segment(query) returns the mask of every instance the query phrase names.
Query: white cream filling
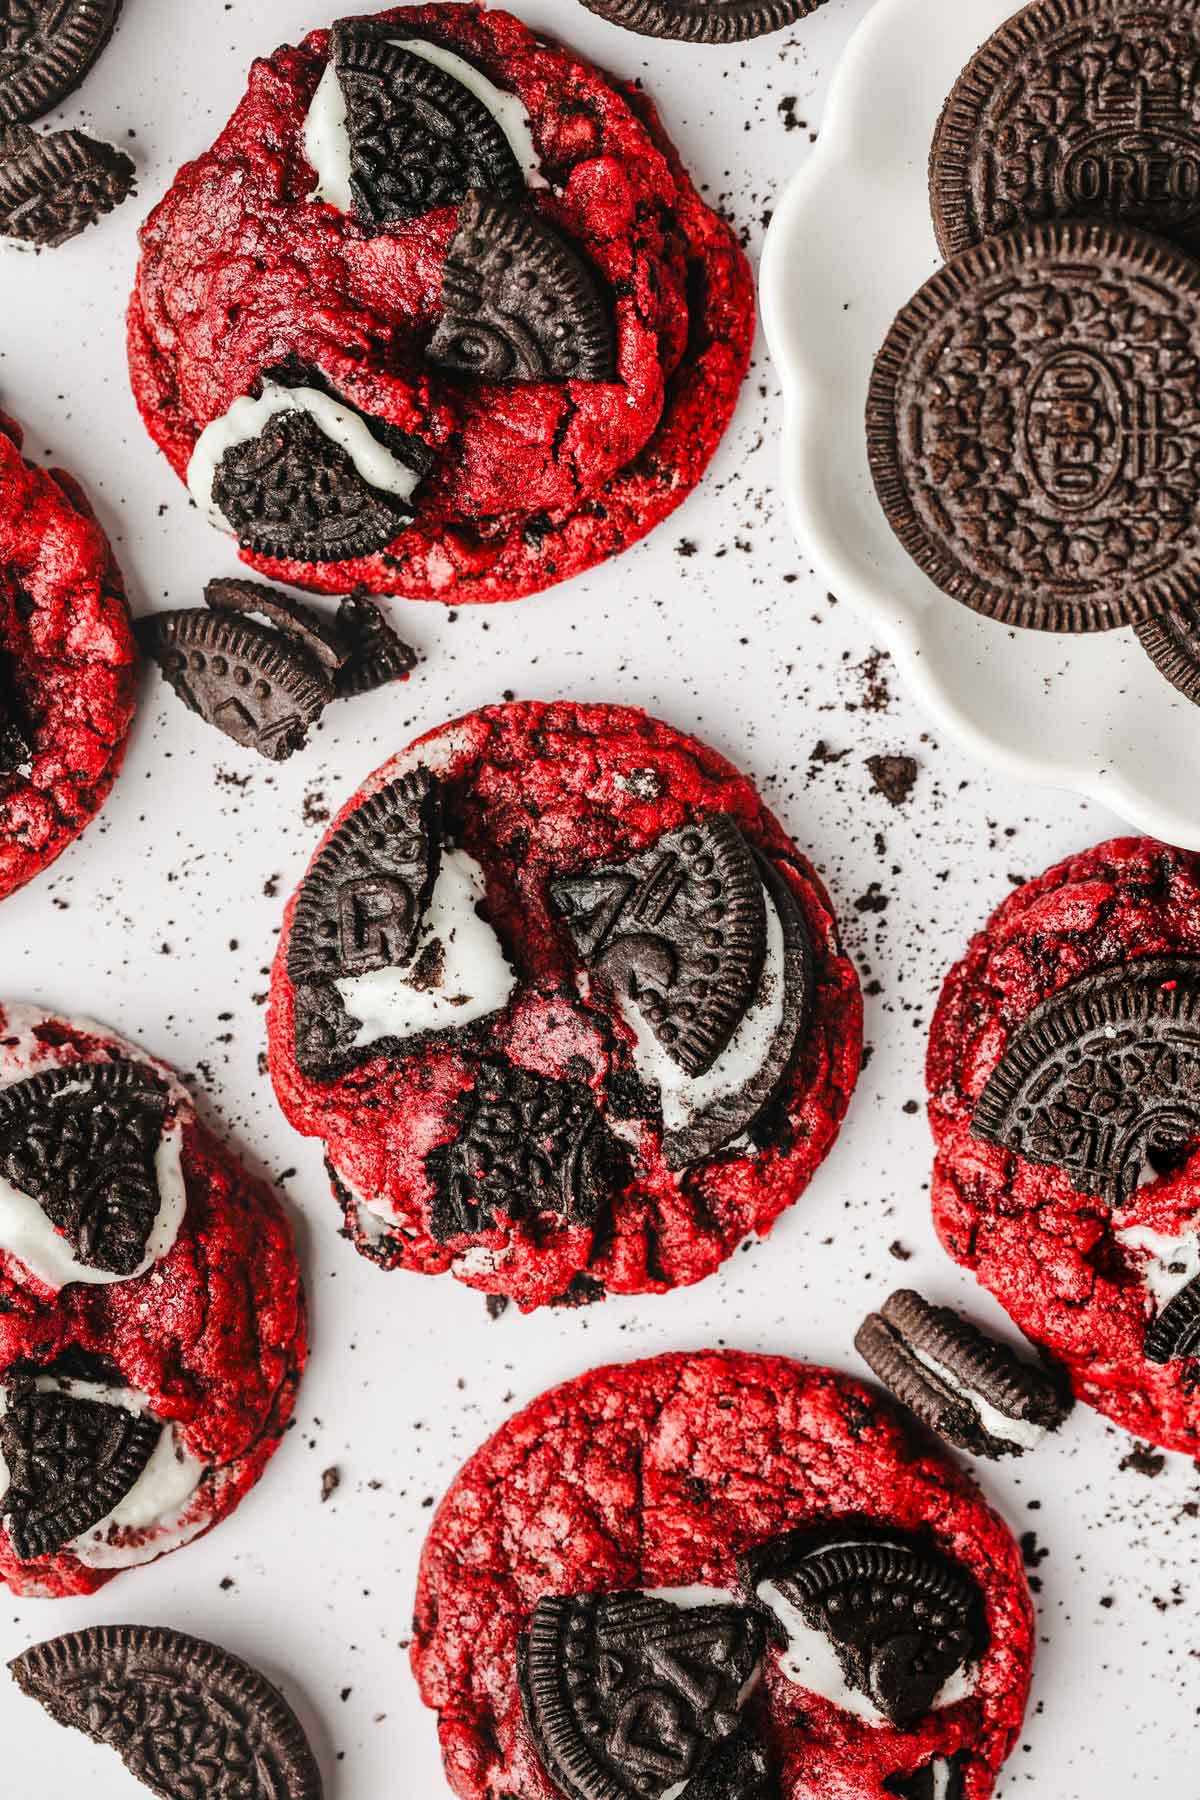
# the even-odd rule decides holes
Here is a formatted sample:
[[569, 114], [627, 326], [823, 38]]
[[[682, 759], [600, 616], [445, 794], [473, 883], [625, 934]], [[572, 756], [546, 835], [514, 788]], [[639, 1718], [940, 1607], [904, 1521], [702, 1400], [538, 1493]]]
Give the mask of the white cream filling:
[[421, 474], [406, 465], [374, 437], [361, 417], [320, 390], [306, 387], [288, 388], [264, 378], [261, 397], [243, 396], [221, 417], [211, 422], [201, 433], [189, 463], [187, 481], [193, 499], [217, 529], [228, 533], [231, 526], [212, 497], [218, 467], [229, 450], [259, 437], [274, 417], [299, 410], [313, 418], [325, 436], [346, 452], [361, 478], [377, 490], [407, 502], [421, 481]]
[[[318, 86], [304, 123], [305, 154], [317, 175], [317, 183], [309, 198], [324, 202], [349, 215], [354, 207], [350, 181], [352, 164], [346, 100], [334, 63], [330, 61]], [[540, 171], [540, 159], [534, 144], [529, 113], [517, 95], [499, 88], [468, 61], [441, 46], [422, 39], [388, 39], [390, 44], [421, 58], [446, 73], [479, 100], [502, 131], [529, 187], [547, 187]]]
[[1030, 1420], [1013, 1418], [1001, 1412], [929, 1354], [910, 1345], [911, 1352], [917, 1360], [956, 1394], [967, 1400], [975, 1412], [983, 1431], [994, 1440], [1014, 1445], [1024, 1450], [1031, 1450], [1037, 1447], [1047, 1435], [1047, 1427]]
[[[354, 1046], [362, 1048], [382, 1038], [404, 1038], [423, 1031], [470, 1023], [504, 1008], [516, 984], [516, 976], [507, 961], [494, 930], [476, 911], [485, 894], [485, 880], [479, 864], [463, 850], [443, 851], [440, 869], [412, 959], [402, 968], [391, 967], [338, 980], [335, 985], [351, 1018], [360, 1022]], [[436, 980], [418, 986], [411, 977], [427, 948], [441, 944], [442, 964]]]
[[[109, 1285], [139, 1277], [170, 1251], [178, 1236], [186, 1210], [186, 1190], [181, 1161], [182, 1128], [178, 1120], [165, 1131], [156, 1154], [155, 1165], [160, 1202], [141, 1263], [127, 1276], [88, 1266], [76, 1258], [66, 1237], [57, 1230], [37, 1201], [0, 1176], [0, 1247], [20, 1261], [40, 1282], [57, 1291], [71, 1283]], [[83, 1081], [76, 1088], [64, 1088], [61, 1093], [89, 1091]]]
[[1123, 1246], [1145, 1256], [1141, 1269], [1143, 1282], [1160, 1311], [1200, 1273], [1200, 1236], [1196, 1235], [1175, 1239], [1147, 1227], [1140, 1226], [1114, 1230], [1114, 1236]]

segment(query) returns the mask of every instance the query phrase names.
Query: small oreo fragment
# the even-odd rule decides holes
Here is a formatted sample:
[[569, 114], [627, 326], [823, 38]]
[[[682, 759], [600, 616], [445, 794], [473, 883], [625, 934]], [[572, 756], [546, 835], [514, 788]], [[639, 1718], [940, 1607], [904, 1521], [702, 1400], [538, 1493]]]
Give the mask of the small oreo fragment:
[[1056, 1383], [1048, 1374], [1017, 1357], [1012, 1350], [948, 1308], [932, 1306], [913, 1290], [900, 1290], [891, 1295], [879, 1312], [870, 1314], [855, 1336], [856, 1348], [884, 1386], [926, 1426], [952, 1445], [990, 1459], [1022, 1454], [1061, 1423], [1066, 1413]]
[[1177, 1359], [1193, 1358], [1200, 1355], [1200, 1276], [1196, 1276], [1164, 1306], [1148, 1328], [1144, 1341], [1144, 1349], [1147, 1359], [1157, 1364], [1165, 1365]]
[[322, 1776], [298, 1719], [281, 1694], [263, 1675], [222, 1648], [168, 1628], [119, 1625], [90, 1627], [37, 1645], [8, 1665], [22, 1692], [40, 1703], [57, 1723], [80, 1731], [117, 1752], [130, 1772], [154, 1793], [168, 1800], [237, 1794], [239, 1800], [323, 1800]]
[[459, 204], [473, 187], [498, 195], [516, 197], [524, 192], [524, 177], [506, 135], [489, 109], [453, 75], [427, 59], [389, 41], [386, 31], [359, 20], [336, 25], [332, 39], [333, 62], [346, 103], [351, 162], [350, 185], [359, 222], [377, 231], [440, 208]]
[[899, 314], [875, 363], [866, 414], [869, 462], [880, 503], [899, 541], [934, 583], [961, 603], [1010, 625], [1057, 631], [1095, 631], [1135, 622], [1185, 603], [1200, 589], [1200, 395], [1191, 376], [1200, 357], [1200, 268], [1182, 253], [1127, 226], [1098, 221], [1053, 221], [987, 239], [940, 270]]
[[41, 135], [20, 124], [0, 130], [0, 236], [42, 248], [55, 248], [73, 238], [128, 198], [135, 186], [135, 167], [131, 159], [111, 145], [73, 129]]
[[161, 1437], [162, 1423], [147, 1414], [135, 1414], [119, 1403], [77, 1396], [58, 1386], [46, 1391], [33, 1378], [8, 1381], [5, 1406], [0, 1422], [0, 1451], [10, 1479], [1, 1503], [3, 1523], [16, 1556], [23, 1562], [51, 1555], [98, 1524], [127, 1495], [142, 1474]]
[[[545, 1770], [566, 1800], [647, 1800], [701, 1775], [738, 1733], [741, 1708], [764, 1652], [763, 1627], [749, 1611], [731, 1606], [680, 1607], [635, 1592], [611, 1595], [550, 1596], [538, 1601], [519, 1647], [520, 1692], [526, 1719]], [[754, 1759], [743, 1752], [729, 1772], [758, 1778]], [[718, 1790], [732, 1800], [751, 1800], [755, 1786], [731, 1785]]]
[[458, 230], [447, 254], [443, 274], [443, 315], [428, 348], [431, 360], [457, 372], [490, 381], [564, 382], [571, 380], [607, 382], [616, 379], [616, 349], [612, 309], [596, 274], [577, 252], [538, 212], [490, 194], [471, 192], [462, 208]]
[[110, 38], [121, 8], [121, 0], [6, 0], [0, 12], [0, 122], [31, 121], [43, 115], [79, 86]]
[[779, 30], [816, 10], [823, 0], [582, 0], [590, 10], [613, 23], [648, 36], [714, 44], [743, 41]]
[[1200, 13], [1188, 0], [1039, 0], [1016, 13], [977, 52], [956, 82], [939, 122], [930, 161], [931, 204], [939, 245], [948, 259], [994, 233], [1050, 218], [1103, 217], [1139, 226], [1195, 252], [1200, 246]]
[[247, 619], [197, 608], [150, 615], [139, 623], [138, 636], [144, 650], [157, 662], [170, 686], [189, 709], [237, 743], [275, 761], [283, 761], [305, 745], [308, 731], [332, 697], [332, 686], [313, 659], [294, 642]]
[[336, 614], [336, 631], [347, 657], [334, 676], [335, 698], [353, 698], [406, 679], [417, 665], [417, 653], [400, 638], [386, 621], [379, 605], [364, 591], [344, 597]]
[[215, 612], [263, 618], [298, 645], [334, 680], [347, 662], [350, 652], [339, 631], [328, 623], [312, 608], [271, 586], [244, 578], [218, 578], [207, 583], [204, 592], [206, 606]]
[[1200, 959], [1183, 956], [1135, 958], [1078, 979], [1040, 1004], [1015, 1028], [976, 1105], [971, 1127], [974, 1135], [1033, 1161], [1059, 1168], [1078, 1192], [1118, 1205], [1129, 1201], [1146, 1166], [1161, 1174], [1178, 1166], [1200, 1135]]
[[1200, 705], [1200, 608], [1194, 600], [1175, 603], [1171, 611], [1136, 624], [1135, 631], [1139, 642], [1161, 674], [1193, 704]]
[[118, 1276], [131, 1277], [142, 1263], [161, 1204], [156, 1164], [168, 1099], [166, 1087], [146, 1066], [130, 1061], [99, 1064], [77, 1064], [48, 1070], [0, 1088], [0, 1177], [35, 1201], [68, 1242], [79, 1262]]

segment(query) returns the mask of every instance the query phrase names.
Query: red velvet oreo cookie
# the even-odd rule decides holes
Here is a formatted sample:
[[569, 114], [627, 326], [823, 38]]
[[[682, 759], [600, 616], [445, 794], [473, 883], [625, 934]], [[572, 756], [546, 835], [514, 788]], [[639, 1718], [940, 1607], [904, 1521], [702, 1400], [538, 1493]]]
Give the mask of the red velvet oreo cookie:
[[254, 66], [247, 95], [212, 148], [182, 171], [145, 226], [128, 330], [132, 383], [146, 426], [215, 526], [235, 537], [246, 562], [298, 587], [466, 602], [509, 599], [550, 586], [620, 552], [664, 518], [697, 483], [730, 419], [747, 366], [754, 318], [751, 274], [733, 233], [701, 200], [646, 100], [502, 12], [475, 5], [422, 4], [342, 21]]
[[461, 1800], [510, 1791], [534, 1800], [660, 1800], [679, 1793], [707, 1800], [781, 1800], [803, 1793], [838, 1795], [839, 1800], [986, 1800], [1022, 1723], [1033, 1652], [1033, 1619], [1020, 1553], [1006, 1528], [950, 1463], [913, 1445], [892, 1408], [847, 1377], [780, 1358], [704, 1351], [603, 1368], [548, 1392], [506, 1423], [462, 1469], [436, 1513], [421, 1560], [411, 1657], [425, 1703], [437, 1712], [448, 1781]]
[[280, 1101], [297, 1130], [323, 1140], [334, 1187], [356, 1247], [384, 1266], [454, 1275], [525, 1306], [684, 1286], [712, 1272], [750, 1230], [764, 1232], [804, 1188], [832, 1144], [858, 1073], [862, 1001], [820, 880], [745, 779], [711, 750], [630, 708], [525, 703], [491, 707], [434, 731], [377, 771], [335, 819], [289, 909], [275, 966], [269, 1020], [271, 1070]]
[[935, 1223], [946, 1247], [999, 1299], [1025, 1333], [1063, 1363], [1076, 1394], [1139, 1436], [1194, 1455], [1200, 1446], [1200, 1156], [1200, 858], [1147, 839], [1117, 839], [1059, 864], [1006, 899], [947, 979], [933, 1025], [928, 1063], [931, 1118], [937, 1147], [933, 1193]]

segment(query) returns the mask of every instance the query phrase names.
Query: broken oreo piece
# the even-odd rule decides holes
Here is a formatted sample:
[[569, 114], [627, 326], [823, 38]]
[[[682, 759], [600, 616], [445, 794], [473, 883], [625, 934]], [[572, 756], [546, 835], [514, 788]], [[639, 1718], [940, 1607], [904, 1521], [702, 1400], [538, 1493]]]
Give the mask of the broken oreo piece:
[[406, 679], [418, 663], [416, 652], [400, 638], [386, 621], [381, 608], [365, 591], [344, 597], [336, 614], [336, 632], [346, 651], [346, 659], [334, 677], [335, 698], [352, 698]]
[[499, 1213], [518, 1221], [534, 1221], [540, 1214], [553, 1213], [567, 1225], [590, 1226], [611, 1196], [627, 1184], [631, 1173], [627, 1154], [601, 1121], [592, 1092], [585, 1084], [553, 1079], [508, 1063], [488, 1060], [476, 1065], [474, 1085], [457, 1104], [457, 1136], [426, 1155], [423, 1163], [435, 1193], [430, 1209], [430, 1232], [440, 1243], [490, 1229]]
[[458, 230], [445, 259], [442, 296], [443, 314], [428, 348], [431, 360], [456, 372], [491, 381], [563, 382], [573, 380], [608, 382], [616, 378], [616, 347], [611, 305], [597, 276], [574, 247], [536, 211], [490, 194], [471, 192], [462, 207]]
[[1157, 1364], [1165, 1365], [1177, 1359], [1191, 1358], [1200, 1355], [1200, 1276], [1196, 1276], [1167, 1302], [1148, 1328], [1144, 1341], [1144, 1351], [1147, 1359]]
[[238, 578], [218, 578], [207, 583], [204, 591], [205, 603], [210, 609], [219, 613], [261, 617], [297, 644], [334, 680], [349, 658], [350, 652], [339, 630], [325, 621], [314, 609], [275, 588], [253, 580]]
[[[550, 1597], [539, 1600], [519, 1649], [520, 1692], [526, 1720], [547, 1774], [567, 1800], [647, 1800], [701, 1774], [739, 1730], [741, 1708], [763, 1655], [764, 1631], [754, 1615], [738, 1607], [717, 1605], [686, 1609], [637, 1593]], [[729, 1787], [721, 1793], [750, 1800], [755, 1788]]]
[[14, 1554], [23, 1562], [54, 1554], [95, 1526], [124, 1499], [141, 1476], [158, 1443], [163, 1427], [153, 1416], [131, 1412], [114, 1396], [113, 1402], [75, 1396], [65, 1390], [42, 1391], [34, 1378], [8, 1382], [5, 1409], [0, 1419], [0, 1454], [10, 1477], [0, 1508]]
[[56, 248], [102, 218], [129, 197], [135, 187], [135, 167], [131, 159], [111, 145], [74, 129], [41, 135], [20, 124], [0, 130], [0, 236], [42, 248]]
[[515, 197], [524, 192], [524, 177], [505, 133], [484, 103], [447, 70], [389, 40], [384, 30], [358, 20], [336, 26], [332, 38], [333, 62], [346, 104], [351, 160], [350, 185], [358, 221], [377, 231], [440, 208], [459, 204], [473, 187], [501, 196]]
[[1200, 1135], [1200, 959], [1180, 955], [1132, 959], [1077, 979], [1042, 1002], [1013, 1030], [974, 1110], [972, 1134], [1035, 1162], [1059, 1168], [1077, 1191], [1119, 1205], [1131, 1198], [1146, 1165], [1161, 1174], [1179, 1165]]
[[93, 1627], [38, 1644], [8, 1665], [19, 1687], [57, 1722], [117, 1751], [129, 1771], [155, 1794], [174, 1800], [182, 1796], [235, 1794], [245, 1800], [322, 1800], [322, 1777], [298, 1718], [280, 1693], [262, 1674], [220, 1647], [167, 1628], [117, 1624]]
[[913, 1290], [898, 1290], [877, 1313], [870, 1314], [855, 1337], [855, 1346], [884, 1386], [928, 1428], [953, 1445], [989, 1459], [1023, 1454], [1061, 1424], [1066, 1412], [1056, 1383], [1048, 1374], [1017, 1357], [1012, 1350], [948, 1308], [932, 1306]]
[[780, 30], [817, 9], [824, 0], [583, 0], [584, 5], [604, 19], [644, 35], [711, 44], [739, 42]]
[[144, 1260], [161, 1202], [156, 1163], [168, 1100], [166, 1086], [147, 1067], [130, 1061], [101, 1064], [74, 1064], [34, 1075], [0, 1088], [0, 1177], [36, 1201], [52, 1224], [67, 1238], [79, 1262], [118, 1276], [133, 1276]]
[[11, 659], [0, 651], [0, 779], [17, 773], [32, 755], [32, 735], [24, 719], [24, 712], [12, 678]]
[[307, 733], [332, 697], [332, 687], [310, 656], [293, 642], [251, 620], [198, 608], [150, 615], [138, 623], [138, 638], [147, 654], [157, 662], [171, 687], [190, 710], [239, 744], [275, 761], [283, 761], [305, 745]]
[[0, 122], [31, 121], [45, 114], [79, 85], [109, 40], [121, 9], [121, 0], [6, 0], [0, 26]]
[[1193, 704], [1200, 705], [1200, 607], [1193, 601], [1176, 602], [1171, 611], [1137, 623], [1135, 629], [1137, 639], [1160, 673]]

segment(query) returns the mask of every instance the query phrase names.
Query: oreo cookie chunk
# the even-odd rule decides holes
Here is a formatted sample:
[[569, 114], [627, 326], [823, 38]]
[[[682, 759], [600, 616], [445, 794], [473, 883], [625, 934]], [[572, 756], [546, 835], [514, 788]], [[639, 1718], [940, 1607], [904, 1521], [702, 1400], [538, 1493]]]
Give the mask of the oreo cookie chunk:
[[1200, 608], [1193, 600], [1175, 602], [1170, 612], [1137, 623], [1135, 630], [1139, 642], [1161, 674], [1191, 702], [1200, 706]]
[[115, 1750], [131, 1773], [153, 1793], [174, 1800], [186, 1795], [237, 1793], [240, 1800], [322, 1800], [321, 1774], [300, 1722], [283, 1696], [262, 1674], [224, 1649], [169, 1628], [134, 1625], [94, 1626], [39, 1644], [8, 1664], [21, 1691], [39, 1703], [55, 1721]]
[[321, 670], [334, 683], [350, 658], [350, 648], [338, 626], [333, 625], [313, 608], [267, 584], [239, 578], [220, 578], [208, 582], [204, 591], [205, 605], [214, 612], [264, 620], [301, 649]]
[[480, 379], [496, 381], [611, 381], [615, 379], [615, 336], [611, 305], [596, 276], [573, 247], [536, 212], [488, 194], [473, 192], [467, 198], [443, 269], [442, 316], [429, 347], [429, 358], [442, 366]]
[[32, 754], [32, 733], [25, 719], [25, 710], [14, 680], [13, 659], [0, 650], [0, 778], [15, 775], [30, 762]]
[[[1019, 1733], [1033, 1653], [1033, 1617], [1019, 1547], [965, 1476], [935, 1450], [916, 1456], [891, 1405], [845, 1376], [775, 1357], [706, 1351], [597, 1369], [540, 1395], [469, 1459], [436, 1511], [420, 1561], [411, 1662], [465, 1800], [534, 1793], [574, 1800], [771, 1800], [801, 1792], [853, 1800], [892, 1794], [911, 1800], [986, 1800]], [[479, 1632], [481, 1581], [486, 1589], [487, 1632]]]
[[121, 9], [121, 0], [6, 0], [0, 23], [0, 122], [31, 121], [45, 114], [79, 86], [110, 38]]
[[342, 599], [336, 615], [336, 634], [345, 651], [345, 659], [333, 676], [335, 698], [352, 698], [407, 679], [417, 664], [417, 654], [386, 622], [382, 610], [366, 593], [357, 592]]
[[944, 256], [953, 257], [990, 235], [1053, 218], [1105, 218], [1142, 227], [1195, 253], [1200, 242], [1200, 14], [1185, 0], [1036, 0], [1007, 21], [972, 58], [952, 91], [937, 127], [930, 163], [930, 187], [935, 230]]
[[1200, 272], [1190, 258], [1128, 227], [1098, 222], [1053, 222], [987, 239], [936, 274], [898, 316], [876, 361], [867, 402], [868, 453], [877, 494], [896, 536], [929, 578], [956, 600], [1006, 624], [1058, 631], [1098, 631], [1156, 615], [1190, 598], [1200, 579], [1200, 402], [1189, 373], [1200, 354]]
[[135, 190], [135, 166], [129, 157], [109, 144], [74, 129], [41, 135], [20, 124], [0, 130], [0, 236], [39, 248], [57, 248], [115, 209]]
[[738, 42], [779, 30], [816, 10], [823, 0], [582, 0], [590, 10], [613, 23], [649, 36], [712, 44]]
[[1043, 1371], [1017, 1357], [1011, 1349], [947, 1307], [934, 1307], [912, 1290], [899, 1290], [886, 1301], [880, 1312], [870, 1314], [855, 1336], [855, 1347], [885, 1387], [927, 1427], [955, 1446], [992, 1460], [1032, 1449], [1061, 1424], [1066, 1412], [1055, 1381]]
[[158, 664], [172, 689], [190, 710], [239, 744], [275, 761], [285, 760], [306, 744], [308, 732], [333, 696], [332, 684], [310, 656], [293, 641], [250, 620], [196, 608], [152, 615], [138, 623], [138, 636], [143, 648]]

